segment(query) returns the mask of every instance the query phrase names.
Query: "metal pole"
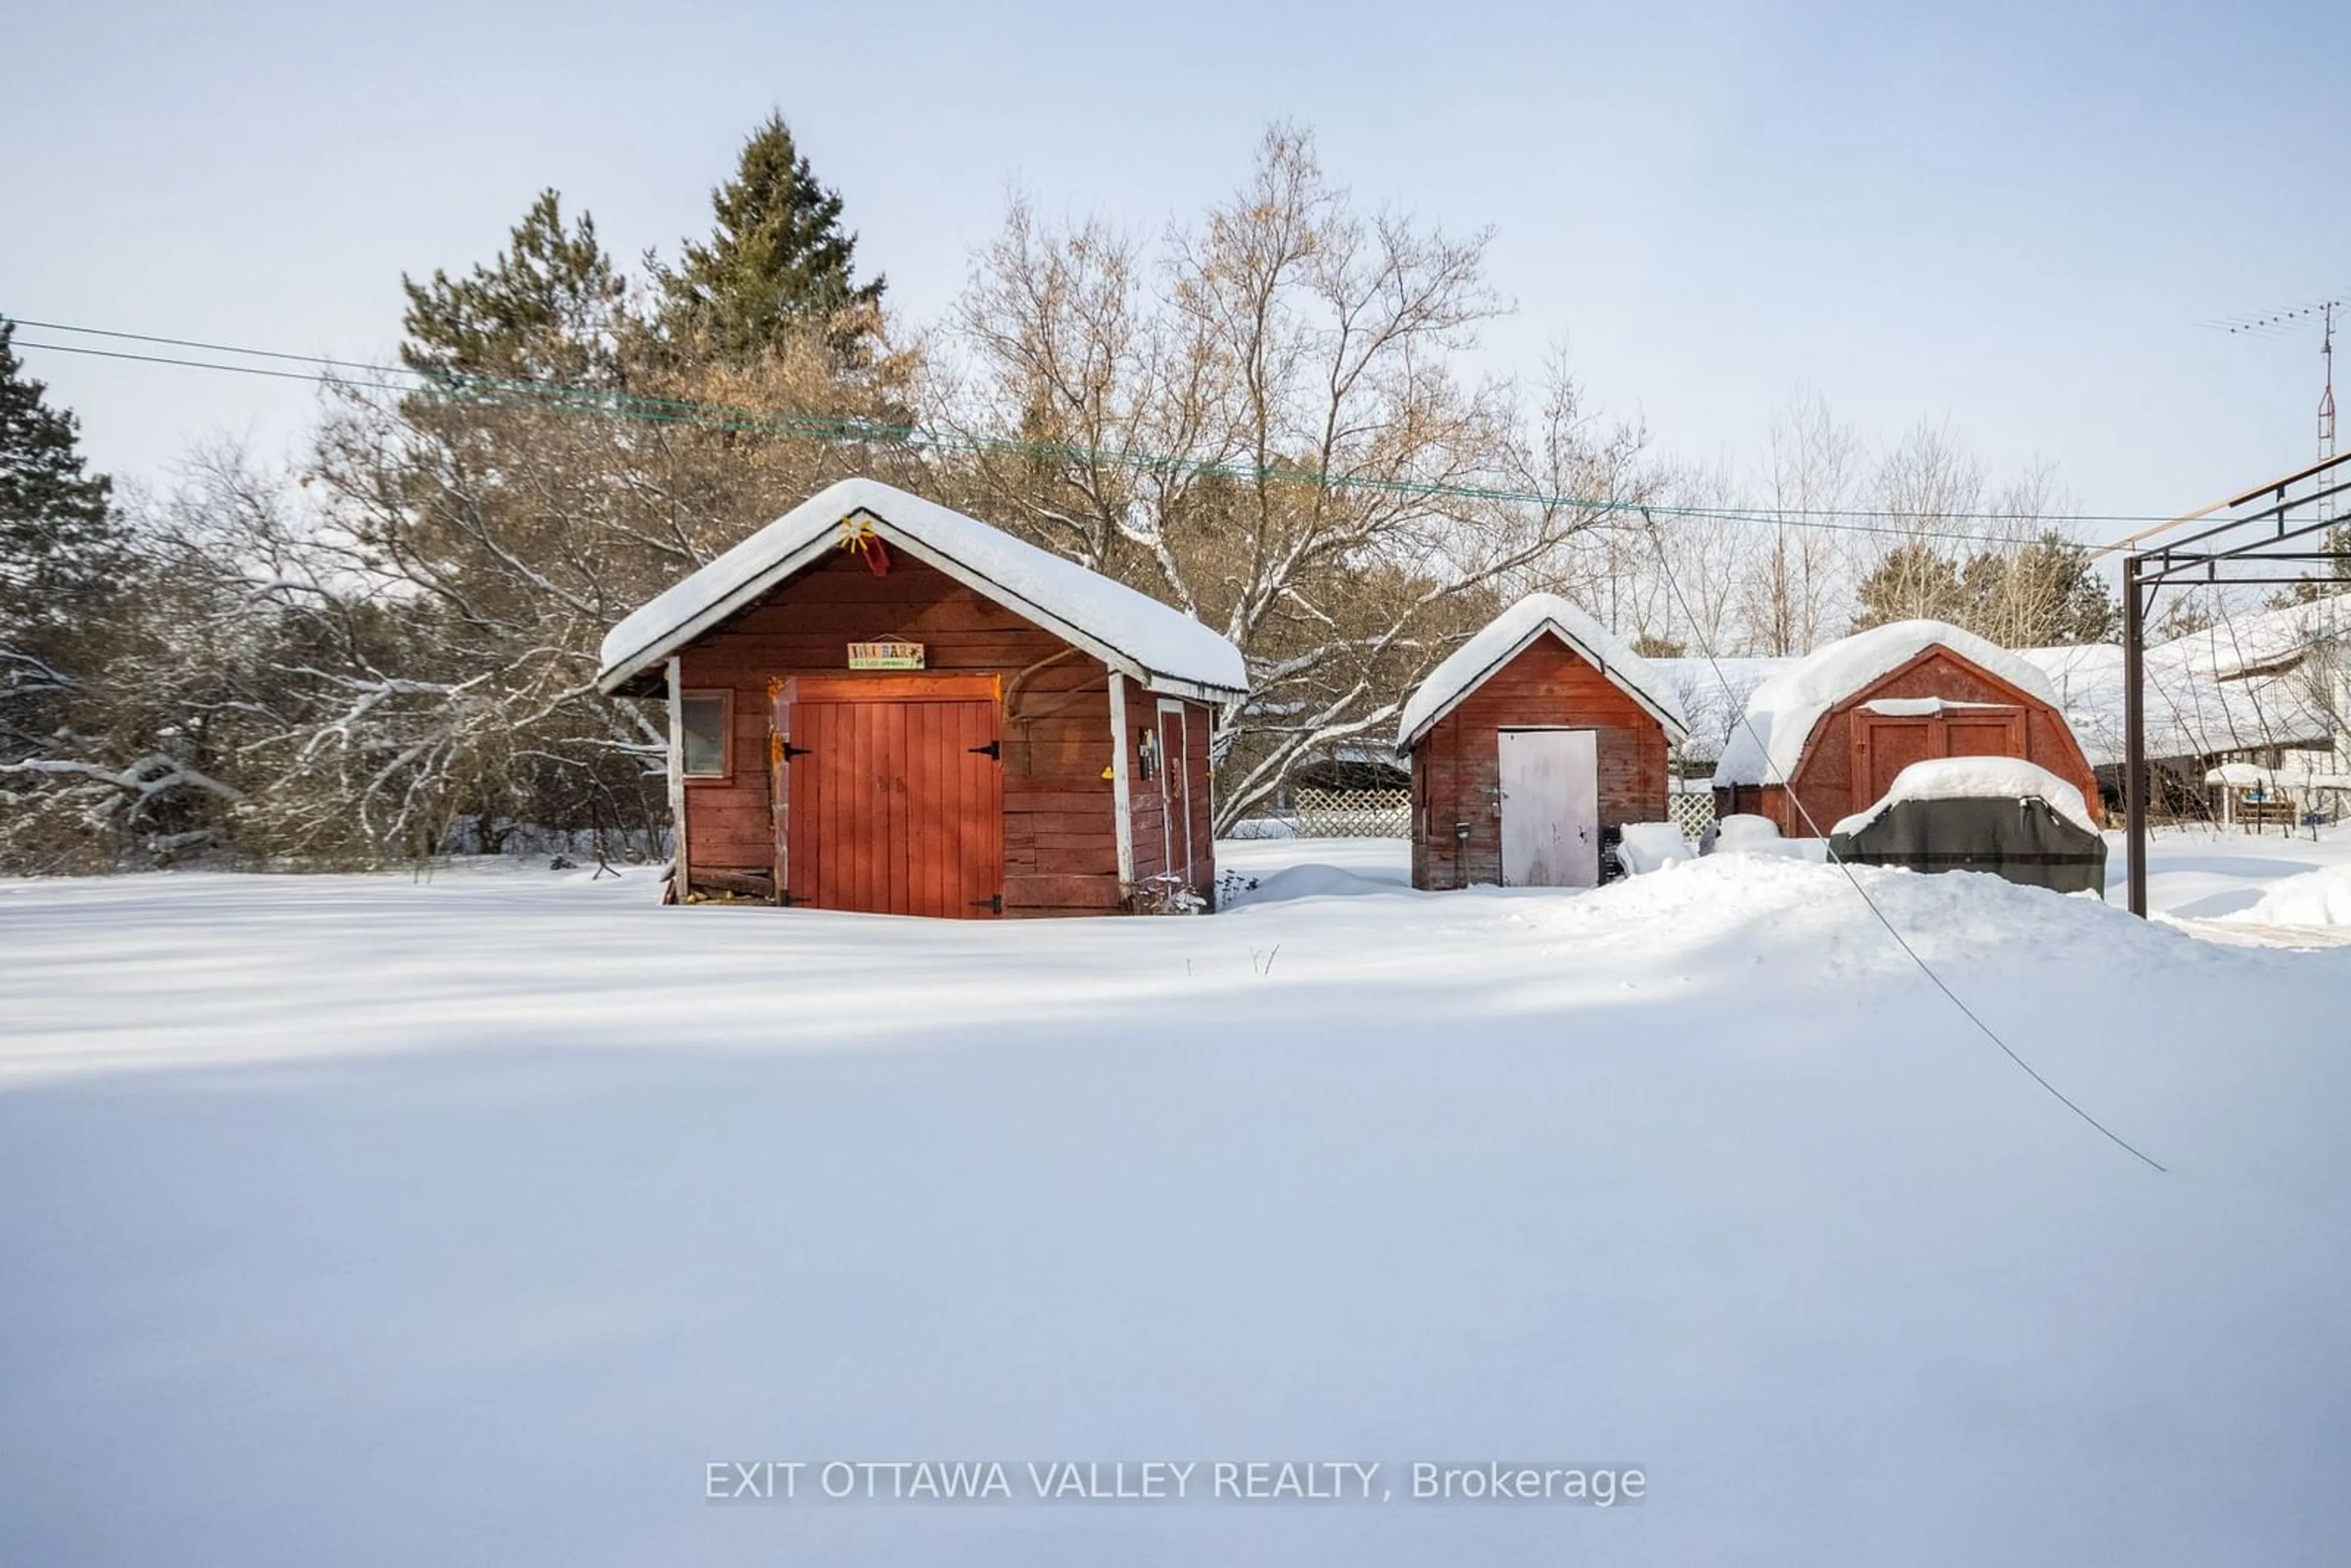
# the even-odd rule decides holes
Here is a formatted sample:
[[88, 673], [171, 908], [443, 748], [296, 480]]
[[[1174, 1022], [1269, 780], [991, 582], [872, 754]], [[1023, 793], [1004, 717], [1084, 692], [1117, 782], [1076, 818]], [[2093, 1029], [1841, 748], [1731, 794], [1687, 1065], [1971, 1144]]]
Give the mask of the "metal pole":
[[2139, 579], [2140, 557], [2126, 553], [2122, 564], [2123, 606], [2123, 670], [2125, 727], [2124, 788], [2127, 862], [2127, 904], [2132, 915], [2147, 917], [2147, 787], [2144, 724], [2144, 601]]

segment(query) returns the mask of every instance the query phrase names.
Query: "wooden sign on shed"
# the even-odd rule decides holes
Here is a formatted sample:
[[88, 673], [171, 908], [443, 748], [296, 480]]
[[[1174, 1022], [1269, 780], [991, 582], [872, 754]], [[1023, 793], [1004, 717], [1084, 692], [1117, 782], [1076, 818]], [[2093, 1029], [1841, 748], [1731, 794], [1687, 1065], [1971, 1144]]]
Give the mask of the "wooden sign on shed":
[[852, 670], [878, 670], [917, 671], [925, 668], [925, 648], [924, 643], [900, 641], [877, 641], [873, 642], [852, 642], [848, 644], [848, 667]]

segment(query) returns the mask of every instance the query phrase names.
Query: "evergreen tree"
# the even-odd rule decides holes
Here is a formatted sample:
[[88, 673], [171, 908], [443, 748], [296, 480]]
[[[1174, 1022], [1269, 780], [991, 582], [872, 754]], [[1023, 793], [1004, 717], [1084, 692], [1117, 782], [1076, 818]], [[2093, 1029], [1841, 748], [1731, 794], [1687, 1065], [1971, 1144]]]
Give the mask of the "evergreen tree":
[[2038, 539], [2014, 549], [1980, 551], [1969, 561], [1963, 575], [1968, 601], [1964, 625], [2011, 648], [2090, 643], [2116, 640], [2120, 632], [2119, 601], [2090, 568], [2085, 548], [2053, 531], [2044, 531]]
[[677, 269], [655, 268], [664, 298], [661, 324], [673, 342], [733, 363], [754, 358], [790, 331], [818, 329], [844, 362], [862, 362], [878, 333], [883, 278], [857, 283], [852, 275], [855, 236], [841, 229], [841, 197], [820, 183], [779, 113], [771, 115], [745, 143], [735, 177], [711, 193], [716, 225], [707, 245], [685, 242]]
[[2351, 580], [2351, 521], [2335, 523], [2322, 535], [2321, 549], [2333, 552], [2325, 576], [2307, 576], [2272, 599], [2273, 607], [2311, 602], [2344, 592]]
[[122, 538], [107, 476], [86, 473], [75, 414], [48, 405], [44, 382], [26, 377], [13, 348], [14, 323], [0, 318], [0, 655], [14, 648], [16, 660], [33, 658], [37, 645], [54, 657], [57, 633], [70, 630], [110, 590], [120, 566]]
[[2109, 642], [2119, 633], [2119, 602], [2090, 567], [2085, 548], [2052, 530], [2029, 543], [1977, 550], [1962, 562], [1925, 540], [1911, 540], [1887, 552], [1858, 585], [1855, 631], [1905, 619], [1928, 618], [1951, 622], [2010, 648]]
[[1886, 553], [1857, 586], [1858, 612], [1852, 625], [1855, 632], [1902, 620], [1925, 618], [1956, 622], [1963, 619], [1969, 597], [1957, 562], [1928, 541], [1916, 540], [1900, 544]]
[[425, 284], [402, 277], [409, 302], [404, 317], [403, 363], [422, 371], [608, 386], [619, 381], [627, 287], [596, 237], [592, 217], [584, 213], [567, 228], [557, 192], [549, 188], [537, 198], [491, 267], [475, 266], [470, 277], [453, 279], [438, 268]]

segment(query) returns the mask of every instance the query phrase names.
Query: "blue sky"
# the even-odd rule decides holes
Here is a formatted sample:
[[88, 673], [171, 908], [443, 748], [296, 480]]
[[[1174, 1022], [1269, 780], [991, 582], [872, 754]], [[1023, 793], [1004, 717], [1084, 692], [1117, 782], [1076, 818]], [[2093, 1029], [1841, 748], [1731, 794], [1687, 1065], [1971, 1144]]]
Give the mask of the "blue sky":
[[[8, 193], [0, 257], [0, 313], [259, 346], [371, 358], [396, 341], [400, 275], [483, 259], [541, 185], [589, 208], [621, 256], [707, 229], [707, 193], [756, 120], [781, 107], [909, 317], [936, 316], [1019, 184], [1050, 214], [1098, 212], [1143, 233], [1195, 212], [1239, 180], [1259, 130], [1277, 116], [1313, 127], [1328, 168], [1359, 194], [1464, 231], [1492, 225], [1491, 277], [1517, 310], [1485, 334], [1488, 364], [1529, 371], [1563, 338], [1591, 393], [1612, 412], [1646, 418], [1660, 447], [1699, 459], [1756, 453], [1773, 410], [1806, 384], [1874, 440], [1941, 423], [2003, 471], [2046, 458], [2089, 511], [2174, 514], [2305, 460], [2314, 451], [2316, 331], [2246, 340], [2199, 324], [2351, 289], [2351, 97], [2340, 89], [2351, 11], [2338, 5], [2203, 6], [1210, 5], [1146, 11], [1083, 5], [266, 6], [17, 3], [0, 64]], [[194, 439], [223, 429], [281, 447], [302, 429], [308, 394], [261, 382], [28, 353], [110, 468], [152, 478]]]

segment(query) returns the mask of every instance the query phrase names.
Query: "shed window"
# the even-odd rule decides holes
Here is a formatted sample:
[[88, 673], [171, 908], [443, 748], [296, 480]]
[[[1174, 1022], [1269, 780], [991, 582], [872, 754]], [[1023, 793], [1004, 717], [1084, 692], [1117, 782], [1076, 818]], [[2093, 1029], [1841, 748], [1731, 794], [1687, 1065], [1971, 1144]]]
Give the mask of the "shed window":
[[731, 771], [730, 745], [731, 716], [731, 693], [725, 690], [681, 693], [682, 771], [687, 779], [716, 779], [727, 777]]

